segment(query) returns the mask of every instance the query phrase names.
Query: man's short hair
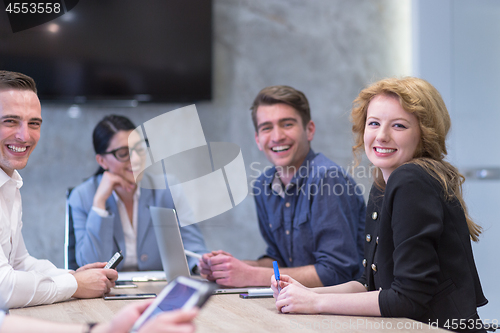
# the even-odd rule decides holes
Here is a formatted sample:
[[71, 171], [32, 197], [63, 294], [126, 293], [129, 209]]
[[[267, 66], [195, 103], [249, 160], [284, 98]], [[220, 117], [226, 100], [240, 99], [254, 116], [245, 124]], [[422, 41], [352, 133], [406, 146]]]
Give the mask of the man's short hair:
[[10, 71], [0, 70], [0, 89], [7, 89], [28, 90], [33, 91], [36, 95], [37, 91], [35, 82], [32, 78], [24, 74]]
[[259, 92], [250, 109], [256, 133], [257, 131], [257, 110], [260, 105], [271, 105], [283, 103], [292, 107], [298, 112], [302, 120], [304, 129], [311, 119], [310, 108], [309, 103], [304, 93], [289, 86], [281, 85], [270, 86], [263, 89]]

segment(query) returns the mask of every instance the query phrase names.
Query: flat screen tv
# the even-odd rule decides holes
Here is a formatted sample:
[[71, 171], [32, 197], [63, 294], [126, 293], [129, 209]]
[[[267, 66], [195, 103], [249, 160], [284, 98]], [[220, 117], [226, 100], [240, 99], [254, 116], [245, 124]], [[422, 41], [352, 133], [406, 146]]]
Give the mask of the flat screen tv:
[[0, 69], [22, 72], [36, 79], [41, 100], [70, 102], [68, 103], [105, 100], [137, 100], [141, 102], [191, 102], [211, 99], [212, 91], [212, 0], [80, 0], [74, 8], [56, 19], [41, 25], [17, 33], [12, 32], [3, 2], [0, 7]]

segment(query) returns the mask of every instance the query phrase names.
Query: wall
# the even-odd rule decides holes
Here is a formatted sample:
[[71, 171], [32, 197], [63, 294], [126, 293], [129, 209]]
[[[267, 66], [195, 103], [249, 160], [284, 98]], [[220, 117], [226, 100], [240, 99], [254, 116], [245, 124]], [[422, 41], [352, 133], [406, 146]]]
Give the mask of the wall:
[[472, 218], [484, 228], [479, 243], [473, 243], [474, 256], [484, 292], [489, 301], [486, 306], [479, 308], [479, 316], [486, 321], [499, 320], [500, 306], [500, 290], [497, 285], [500, 268], [495, 257], [500, 248], [497, 238], [500, 230], [496, 209], [500, 200], [500, 179], [478, 179], [473, 173], [486, 168], [500, 169], [500, 151], [497, 146], [500, 141], [500, 133], [497, 128], [500, 118], [498, 110], [498, 93], [500, 89], [500, 42], [498, 38], [500, 31], [500, 3], [495, 0], [443, 0], [438, 2], [431, 0], [413, 1], [414, 29], [414, 73], [432, 83], [442, 94], [451, 116], [452, 126], [448, 140], [449, 160], [467, 177], [464, 186], [464, 198]]
[[[410, 58], [409, 1], [391, 0], [288, 0], [214, 0], [214, 99], [210, 102], [196, 103], [207, 141], [230, 141], [241, 146], [250, 181], [257, 173], [249, 168], [252, 162], [258, 162], [261, 169], [269, 164], [254, 143], [254, 133], [248, 108], [258, 91], [268, 85], [287, 84], [305, 92], [310, 101], [313, 119], [317, 125], [317, 132], [312, 147], [341, 165], [348, 166], [352, 161], [352, 139], [348, 117], [352, 101], [365, 84], [387, 76], [409, 74]], [[140, 106], [135, 108], [117, 108], [101, 106], [82, 106], [80, 117], [70, 118], [69, 106], [51, 105], [43, 103], [42, 108], [43, 122], [41, 139], [26, 168], [20, 172], [25, 181], [22, 190], [24, 208], [23, 218], [25, 242], [30, 253], [36, 257], [49, 259], [59, 267], [63, 267], [64, 215], [65, 191], [93, 173], [97, 167], [91, 145], [91, 132], [95, 124], [106, 114], [115, 113], [126, 115], [138, 124], [184, 105], [173, 104]], [[244, 202], [231, 211], [207, 221], [200, 223], [210, 249], [224, 249], [241, 258], [254, 259], [261, 255], [265, 248], [258, 230], [253, 198], [249, 196]], [[360, 179], [364, 183], [369, 191], [370, 179]]]

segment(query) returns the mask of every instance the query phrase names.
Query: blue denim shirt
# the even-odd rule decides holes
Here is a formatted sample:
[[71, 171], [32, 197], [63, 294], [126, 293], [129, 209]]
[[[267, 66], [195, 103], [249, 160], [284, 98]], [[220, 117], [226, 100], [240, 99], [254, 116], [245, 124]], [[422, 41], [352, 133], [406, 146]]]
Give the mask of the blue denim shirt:
[[277, 168], [267, 169], [252, 185], [255, 199], [260, 230], [264, 239], [268, 245], [266, 255], [276, 260], [282, 267], [295, 267], [313, 265], [323, 285], [328, 286], [350, 281], [360, 276], [362, 269], [363, 245], [366, 206], [360, 188], [345, 170], [321, 154], [315, 154], [311, 148], [306, 158], [286, 189], [277, 189], [273, 183]]

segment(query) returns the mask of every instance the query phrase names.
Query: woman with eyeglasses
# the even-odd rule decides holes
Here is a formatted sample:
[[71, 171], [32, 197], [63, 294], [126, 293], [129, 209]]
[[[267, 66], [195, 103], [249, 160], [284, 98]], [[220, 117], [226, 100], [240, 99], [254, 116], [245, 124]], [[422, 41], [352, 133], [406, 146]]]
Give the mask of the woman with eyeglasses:
[[[169, 189], [154, 189], [152, 176], [144, 173], [134, 178], [134, 170], [138, 175], [144, 168], [144, 162], [147, 152], [147, 145], [135, 131], [136, 127], [128, 118], [117, 115], [110, 115], [103, 118], [95, 127], [93, 133], [93, 144], [99, 169], [95, 174], [73, 190], [69, 198], [76, 242], [75, 250], [76, 262], [80, 266], [90, 263], [108, 261], [117, 251], [121, 251], [125, 259], [117, 266], [117, 270], [163, 270], [157, 243], [149, 211], [149, 206], [175, 208]], [[189, 225], [181, 228], [181, 235], [185, 248], [199, 254], [207, 253], [203, 238], [197, 226]], [[194, 258], [188, 257], [189, 268], [193, 269], [198, 261]]]

